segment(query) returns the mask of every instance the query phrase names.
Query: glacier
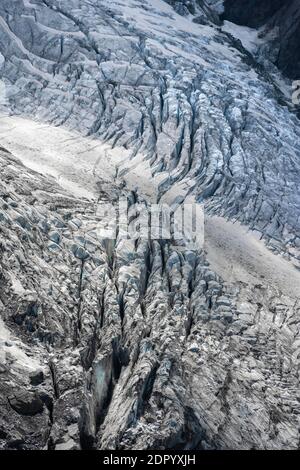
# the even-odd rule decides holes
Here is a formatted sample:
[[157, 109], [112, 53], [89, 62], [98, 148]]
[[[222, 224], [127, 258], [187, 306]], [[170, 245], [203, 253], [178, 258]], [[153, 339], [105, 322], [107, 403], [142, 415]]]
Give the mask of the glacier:
[[[300, 208], [300, 137], [298, 109], [292, 102], [291, 72], [283, 76], [270, 52], [276, 41], [277, 17], [265, 26], [234, 20], [220, 1], [104, 0], [0, 0], [0, 74], [3, 98], [0, 102], [0, 344], [0, 449], [295, 449], [299, 448]], [[205, 246], [191, 247], [187, 240], [157, 239], [125, 239], [119, 231], [115, 239], [99, 239], [96, 232], [101, 220], [96, 208], [124, 196], [132, 208], [130, 223], [133, 227], [152, 203], [183, 204], [191, 199], [205, 208]]]

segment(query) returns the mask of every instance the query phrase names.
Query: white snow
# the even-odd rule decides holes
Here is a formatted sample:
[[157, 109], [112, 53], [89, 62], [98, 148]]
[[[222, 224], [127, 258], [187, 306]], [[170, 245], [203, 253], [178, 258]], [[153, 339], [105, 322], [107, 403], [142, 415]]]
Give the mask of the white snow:
[[[0, 316], [0, 341], [1, 361], [5, 363], [10, 363], [12, 360], [12, 367], [15, 369], [25, 370], [29, 371], [41, 368], [41, 364], [36, 358], [33, 354], [32, 347], [29, 354], [29, 348], [25, 345], [18, 339], [14, 337], [4, 323], [4, 322]], [[25, 351], [28, 351], [27, 355]]]
[[102, 179], [112, 179], [116, 171], [116, 164], [127, 151], [123, 149], [114, 149], [107, 153], [107, 146], [92, 139], [84, 138], [80, 134], [56, 127], [17, 117], [6, 117], [0, 118], [0, 132], [1, 144], [9, 150], [16, 156], [28, 167], [40, 173], [53, 176], [61, 186], [78, 197], [83, 197], [94, 200], [97, 189], [95, 174], [100, 173]]
[[[152, 202], [156, 202], [159, 183], [169, 175], [162, 173], [153, 178], [148, 162], [140, 155], [130, 161], [129, 152], [121, 148], [112, 149], [97, 140], [83, 137], [78, 133], [47, 125], [42, 125], [30, 120], [18, 117], [2, 117], [0, 121], [0, 137], [2, 145], [20, 158], [25, 165], [40, 172], [54, 176], [61, 185], [78, 197], [97, 198], [97, 181], [115, 182], [118, 167], [120, 175], [117, 179], [124, 179], [128, 188], [138, 190], [139, 194]], [[210, 264], [217, 274], [231, 282], [244, 282], [252, 286], [259, 283], [267, 286], [272, 285], [288, 297], [300, 297], [300, 272], [287, 260], [280, 256], [274, 254], [265, 246], [264, 242], [257, 239], [254, 234], [239, 224], [230, 222], [220, 217], [210, 217], [205, 214], [205, 248]], [[178, 198], [184, 199], [188, 198], [189, 184], [183, 180], [179, 184], [175, 183], [162, 199], [162, 203], [174, 204]]]
[[259, 30], [256, 29], [238, 25], [228, 21], [224, 21], [224, 24], [221, 29], [225, 32], [230, 34], [237, 39], [241, 41], [246, 50], [253, 53], [258, 49], [259, 45], [263, 43], [263, 40], [259, 38]]
[[276, 288], [286, 296], [300, 298], [300, 272], [293, 265], [293, 264], [279, 255], [274, 254], [255, 236], [254, 232], [249, 231], [243, 226], [237, 222], [233, 223], [221, 217], [210, 217], [206, 215], [205, 220], [205, 249], [207, 253], [207, 258], [211, 265], [212, 269], [230, 284], [241, 282], [251, 285], [261, 284], [267, 286], [272, 286]]
[[19, 279], [17, 279], [13, 272], [9, 272], [12, 284], [12, 286], [11, 288], [14, 293], [21, 296], [25, 293], [25, 290], [22, 285]]

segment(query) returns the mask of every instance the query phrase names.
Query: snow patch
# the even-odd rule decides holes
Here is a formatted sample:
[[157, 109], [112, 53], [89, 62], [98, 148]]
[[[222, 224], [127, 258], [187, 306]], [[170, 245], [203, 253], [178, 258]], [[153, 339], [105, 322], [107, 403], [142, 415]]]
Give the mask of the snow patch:
[[15, 338], [6, 326], [4, 322], [0, 316], [0, 345], [1, 357], [0, 355], [1, 362], [7, 363], [12, 361], [12, 367], [15, 369], [25, 369], [29, 372], [36, 369], [41, 368], [41, 364], [36, 358], [32, 357], [32, 349], [30, 355], [25, 352], [27, 348], [21, 341]]
[[224, 21], [224, 25], [221, 27], [222, 31], [231, 34], [235, 38], [240, 40], [245, 49], [252, 53], [255, 53], [260, 45], [263, 43], [263, 40], [259, 38], [259, 30], [251, 28], [244, 26], [237, 25], [233, 23], [228, 21]]

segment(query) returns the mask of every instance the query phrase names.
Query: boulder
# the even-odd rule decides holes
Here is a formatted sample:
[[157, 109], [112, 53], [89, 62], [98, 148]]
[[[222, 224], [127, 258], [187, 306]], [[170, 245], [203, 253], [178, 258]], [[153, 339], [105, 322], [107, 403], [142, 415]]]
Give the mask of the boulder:
[[15, 411], [21, 415], [33, 416], [42, 412], [43, 410], [43, 403], [40, 398], [35, 394], [37, 393], [30, 392], [26, 390], [16, 390], [13, 396], [8, 397], [9, 404]]
[[29, 376], [30, 381], [31, 385], [35, 385], [34, 386], [41, 384], [44, 380], [44, 374], [42, 370], [37, 370], [32, 372], [31, 372]]

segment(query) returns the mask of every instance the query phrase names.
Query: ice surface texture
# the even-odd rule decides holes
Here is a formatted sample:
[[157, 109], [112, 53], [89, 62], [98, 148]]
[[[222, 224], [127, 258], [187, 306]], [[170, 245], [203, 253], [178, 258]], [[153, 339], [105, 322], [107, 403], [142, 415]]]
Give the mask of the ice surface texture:
[[[45, 155], [59, 163], [63, 174], [42, 175], [26, 168], [7, 148], [15, 147], [21, 159], [35, 154], [35, 169], [47, 174], [34, 149], [37, 140], [17, 142], [19, 120], [0, 119], [0, 253], [0, 338], [4, 353], [0, 357], [1, 386], [0, 443], [1, 448], [110, 449], [192, 448], [275, 449], [297, 448], [299, 444], [299, 301], [297, 288], [290, 290], [288, 284], [298, 286], [299, 273], [294, 266], [299, 262], [300, 204], [299, 121], [288, 98], [284, 96], [267, 70], [229, 33], [223, 32], [214, 14], [222, 8], [219, 1], [212, 13], [203, 7], [204, 2], [171, 2], [196, 5], [195, 12], [179, 12], [161, 0], [96, 1], [80, 0], [0, 0], [0, 71], [6, 93], [3, 111], [37, 121], [36, 133], [43, 123], [69, 128], [69, 138], [63, 133], [66, 147], [79, 141], [72, 160], [63, 161], [54, 150], [59, 134], [47, 132]], [[124, 192], [132, 204], [149, 205], [148, 195], [142, 192], [144, 173], [134, 177], [130, 169], [136, 161], [148, 164], [147, 187], [152, 185], [156, 200], [184, 199], [188, 195], [205, 204], [208, 216], [208, 262], [205, 252], [166, 240], [98, 240], [96, 201], [110, 202]], [[82, 136], [98, 139], [95, 143], [115, 151], [120, 169], [115, 173], [93, 173], [92, 150]], [[231, 224], [236, 220], [256, 231], [256, 239], [241, 236], [241, 226]], [[81, 171], [83, 183], [94, 177], [98, 187], [77, 185]], [[31, 377], [43, 370], [44, 381], [33, 386]], [[271, 252], [260, 248], [258, 237], [263, 238]], [[285, 271], [290, 281], [280, 281]]]

